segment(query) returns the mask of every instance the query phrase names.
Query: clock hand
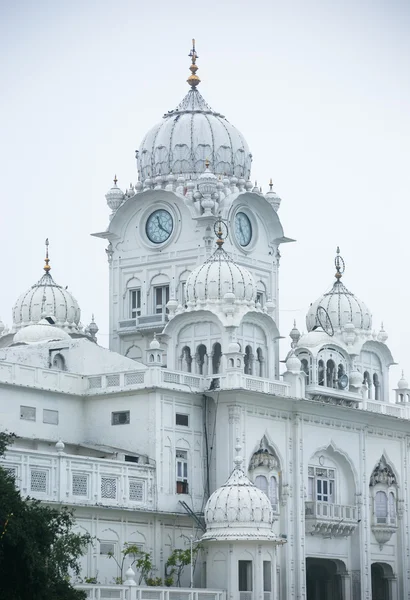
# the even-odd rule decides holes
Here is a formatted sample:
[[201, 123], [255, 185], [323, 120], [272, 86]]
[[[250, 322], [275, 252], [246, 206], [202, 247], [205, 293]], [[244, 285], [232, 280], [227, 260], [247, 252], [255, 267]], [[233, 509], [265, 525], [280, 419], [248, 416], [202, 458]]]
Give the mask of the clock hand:
[[159, 217], [157, 217], [157, 222], [160, 229], [169, 235], [170, 232], [163, 227], [159, 219]]
[[242, 236], [243, 240], [245, 240], [245, 235], [242, 228], [241, 222], [239, 220], [239, 226], [240, 232]]

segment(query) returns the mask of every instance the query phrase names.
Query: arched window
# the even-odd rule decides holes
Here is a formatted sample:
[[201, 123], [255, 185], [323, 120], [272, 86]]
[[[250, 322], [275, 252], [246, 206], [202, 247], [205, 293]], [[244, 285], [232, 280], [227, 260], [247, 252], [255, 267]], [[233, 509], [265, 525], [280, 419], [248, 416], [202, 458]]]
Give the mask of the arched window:
[[253, 354], [251, 346], [247, 345], [245, 348], [244, 365], [244, 373], [250, 375], [254, 374], [253, 373]]
[[265, 493], [268, 497], [269, 496], [268, 491], [268, 483], [267, 478], [263, 475], [258, 475], [255, 479], [255, 486]]
[[377, 373], [374, 373], [373, 375], [374, 395], [375, 400], [380, 400], [380, 385], [379, 378]]
[[277, 481], [276, 477], [272, 476], [270, 477], [269, 488], [269, 497], [271, 502], [273, 506], [276, 506], [278, 501], [277, 486]]
[[336, 379], [336, 370], [334, 361], [330, 358], [327, 362], [326, 367], [326, 386], [331, 388], [336, 387], [337, 384]]
[[306, 385], [310, 384], [309, 383], [309, 367], [308, 360], [306, 359], [302, 359], [301, 362], [301, 368], [303, 372], [305, 375]]
[[154, 360], [154, 354], [150, 354], [150, 359], [149, 357], [150, 362], [154, 362], [155, 358]]
[[377, 491], [375, 497], [375, 515], [377, 523], [387, 523], [388, 507], [387, 501], [387, 497], [386, 493], [382, 491]]
[[196, 354], [198, 369], [198, 373], [202, 375], [206, 373], [206, 372], [207, 350], [205, 345], [204, 344], [200, 344], [197, 349], [197, 356]]
[[234, 360], [233, 358], [229, 358], [229, 367], [232, 367], [233, 369], [234, 365]]
[[59, 353], [54, 356], [52, 366], [53, 364], [53, 368], [61, 370], [65, 370], [65, 360], [63, 356]]
[[261, 348], [257, 348], [257, 363], [258, 363], [257, 367], [258, 371], [257, 375], [260, 377], [263, 377], [264, 375], [264, 360], [263, 353]]
[[192, 366], [192, 359], [190, 347], [186, 346], [182, 349], [181, 361], [181, 365], [182, 371], [187, 372], [191, 372]]
[[222, 356], [221, 345], [218, 341], [213, 345], [212, 358], [212, 373], [215, 374], [219, 373], [220, 369], [221, 359]]
[[318, 383], [319, 385], [324, 386], [325, 384], [325, 373], [324, 362], [323, 360], [319, 360], [318, 365]]
[[366, 385], [366, 395], [367, 399], [371, 399], [372, 395], [371, 394], [371, 382], [369, 373], [366, 370], [364, 373], [363, 385]]

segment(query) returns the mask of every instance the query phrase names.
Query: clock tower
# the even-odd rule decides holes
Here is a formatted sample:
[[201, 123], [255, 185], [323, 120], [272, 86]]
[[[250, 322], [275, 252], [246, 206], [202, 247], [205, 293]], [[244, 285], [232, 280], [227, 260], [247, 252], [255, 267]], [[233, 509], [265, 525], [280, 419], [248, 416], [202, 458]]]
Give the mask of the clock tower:
[[211, 108], [198, 90], [197, 55], [193, 39], [188, 93], [174, 110], [166, 112], [161, 121], [148, 131], [137, 153], [138, 182], [123, 194], [116, 181], [105, 197], [111, 212], [108, 230], [93, 235], [108, 240], [106, 249], [110, 272], [110, 349], [136, 360], [145, 362], [146, 352], [155, 333], [166, 350], [166, 336], [160, 337], [169, 319], [170, 310], [173, 314], [183, 311], [187, 303], [186, 283], [192, 271], [208, 259], [214, 248], [214, 224], [221, 218], [229, 231], [223, 248], [238, 265], [247, 268], [256, 282], [255, 304], [262, 311], [269, 312], [278, 326], [278, 300], [279, 244], [286, 241], [277, 212], [281, 201], [270, 182], [267, 194], [251, 182], [252, 155], [242, 134], [220, 113]]

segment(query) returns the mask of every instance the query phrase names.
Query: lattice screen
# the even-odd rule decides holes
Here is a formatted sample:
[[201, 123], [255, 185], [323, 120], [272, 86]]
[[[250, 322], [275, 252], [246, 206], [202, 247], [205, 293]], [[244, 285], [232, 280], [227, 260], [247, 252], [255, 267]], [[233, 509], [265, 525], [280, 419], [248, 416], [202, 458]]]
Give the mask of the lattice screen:
[[117, 479], [109, 477], [101, 477], [101, 497], [107, 499], [116, 499], [117, 495]]
[[72, 494], [75, 496], [88, 496], [88, 476], [83, 474], [73, 473], [72, 478]]
[[144, 481], [134, 478], [129, 478], [129, 499], [133, 501], [143, 502], [144, 498]]

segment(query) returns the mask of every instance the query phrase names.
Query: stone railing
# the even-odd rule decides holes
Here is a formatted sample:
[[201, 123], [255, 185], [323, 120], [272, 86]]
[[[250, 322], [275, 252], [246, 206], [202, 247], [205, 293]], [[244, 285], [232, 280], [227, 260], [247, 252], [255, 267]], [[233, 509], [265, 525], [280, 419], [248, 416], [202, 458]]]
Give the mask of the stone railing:
[[388, 403], [369, 400], [364, 400], [362, 408], [368, 411], [380, 414], [384, 414], [404, 419], [408, 419], [410, 416], [409, 414], [410, 410], [409, 406], [402, 406], [398, 404], [392, 404]]
[[142, 587], [123, 585], [97, 585], [81, 584], [74, 587], [87, 593], [87, 600], [103, 600], [107, 599], [128, 600], [226, 600], [226, 592], [219, 590], [213, 590], [193, 588], [182, 588]]
[[83, 378], [79, 375], [62, 371], [27, 366], [14, 363], [9, 363], [0, 361], [0, 383], [47, 390], [56, 391], [67, 394], [81, 395], [85, 388]]
[[16, 487], [24, 494], [41, 500], [68, 504], [97, 505], [132, 508], [140, 508], [155, 510], [156, 505], [154, 480], [155, 470], [154, 466], [125, 463], [121, 461], [65, 454], [63, 451], [53, 454], [36, 451], [29, 451], [12, 448], [1, 460], [0, 464], [14, 476]]
[[312, 534], [319, 534], [325, 537], [347, 536], [352, 534], [358, 523], [357, 514], [357, 507], [350, 505], [333, 504], [329, 502], [309, 501], [305, 503], [305, 509], [306, 531]]
[[285, 396], [290, 396], [290, 384], [277, 380], [271, 380], [248, 375], [240, 372], [235, 372], [223, 376], [215, 375], [212, 377], [208, 377], [208, 381], [210, 382], [214, 379], [218, 380], [220, 390], [221, 389], [244, 389], [250, 391], [254, 391], [272, 395]]

